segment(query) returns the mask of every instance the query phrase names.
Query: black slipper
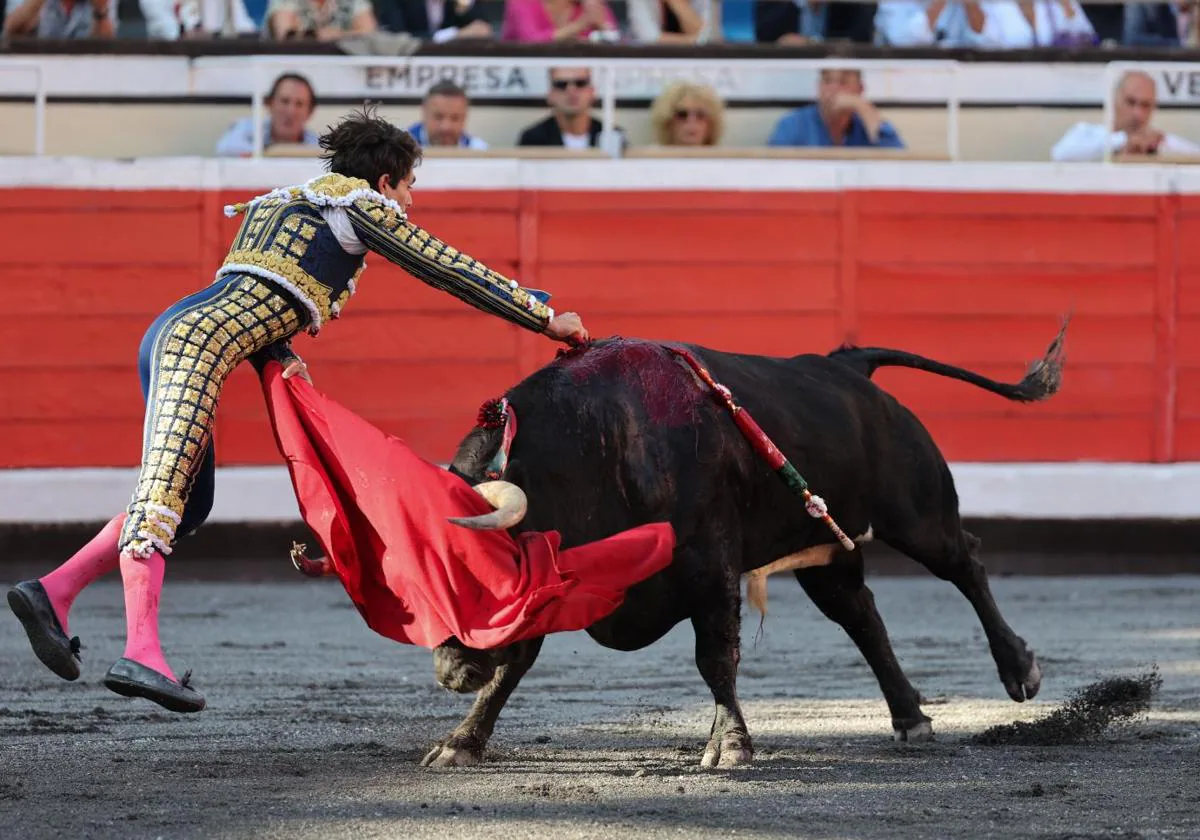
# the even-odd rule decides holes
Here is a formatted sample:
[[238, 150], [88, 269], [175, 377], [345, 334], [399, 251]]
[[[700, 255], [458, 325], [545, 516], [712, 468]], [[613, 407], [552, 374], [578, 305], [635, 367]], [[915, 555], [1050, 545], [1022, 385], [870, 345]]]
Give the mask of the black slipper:
[[138, 697], [150, 700], [172, 711], [183, 713], [199, 712], [205, 708], [205, 699], [188, 685], [191, 672], [187, 672], [178, 683], [162, 674], [135, 661], [122, 657], [110, 668], [104, 679], [104, 686], [125, 697]]
[[42, 663], [57, 675], [66, 680], [75, 681], [80, 675], [80, 642], [78, 637], [67, 638], [43, 587], [37, 580], [20, 582], [8, 591], [7, 597], [10, 607], [25, 629], [34, 653]]

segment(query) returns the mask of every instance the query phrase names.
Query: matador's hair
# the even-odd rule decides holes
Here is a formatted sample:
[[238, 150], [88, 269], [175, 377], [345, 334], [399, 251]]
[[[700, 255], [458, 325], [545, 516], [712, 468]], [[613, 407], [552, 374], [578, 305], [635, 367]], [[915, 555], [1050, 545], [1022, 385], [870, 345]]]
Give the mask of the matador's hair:
[[421, 160], [422, 152], [420, 145], [411, 134], [377, 115], [373, 104], [366, 103], [361, 109], [352, 113], [335, 126], [329, 128], [319, 139], [327, 169], [334, 173], [367, 181], [375, 189], [381, 176], [387, 175], [394, 186], [407, 176]]

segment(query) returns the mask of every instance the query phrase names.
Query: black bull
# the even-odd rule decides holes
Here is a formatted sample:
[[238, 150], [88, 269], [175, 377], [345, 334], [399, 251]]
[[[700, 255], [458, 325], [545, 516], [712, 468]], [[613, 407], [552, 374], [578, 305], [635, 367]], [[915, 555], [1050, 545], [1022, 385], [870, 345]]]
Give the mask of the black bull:
[[[765, 464], [691, 371], [661, 344], [612, 338], [566, 354], [516, 385], [506, 394], [518, 420], [504, 479], [524, 488], [529, 512], [516, 530], [560, 530], [568, 547], [647, 522], [669, 520], [677, 532], [677, 550], [669, 568], [630, 589], [622, 606], [586, 631], [611, 650], [635, 651], [653, 643], [686, 618], [694, 625], [696, 665], [715, 698], [716, 712], [702, 765], [731, 766], [752, 760], [751, 739], [736, 696], [742, 575], [810, 547], [837, 542], [825, 524], [808, 516], [801, 501]], [[1064, 325], [1048, 350], [1017, 385], [1007, 385], [903, 351], [844, 347], [830, 354], [777, 358], [727, 353], [685, 345], [749, 412], [825, 501], [836, 522], [852, 537], [868, 533], [956, 585], [978, 614], [1005, 689], [1017, 703], [1036, 695], [1042, 677], [1034, 654], [1001, 615], [976, 552], [980, 541], [963, 529], [953, 477], [928, 431], [912, 413], [869, 379], [878, 366], [910, 367], [964, 381], [1018, 402], [1041, 400], [1056, 392], [1061, 374]], [[872, 668], [890, 710], [896, 739], [913, 740], [932, 738], [931, 720], [921, 711], [921, 697], [899, 666], [864, 575], [862, 549], [837, 551], [831, 564], [795, 570], [799, 583], [822, 612], [844, 628]], [[452, 766], [478, 762], [503, 706], [540, 651], [541, 637], [492, 651], [469, 650], [453, 638], [434, 651], [437, 681], [451, 690], [480, 692], [465, 721], [424, 759], [425, 765]], [[475, 428], [461, 443], [451, 468], [477, 483], [500, 446], [502, 430]]]

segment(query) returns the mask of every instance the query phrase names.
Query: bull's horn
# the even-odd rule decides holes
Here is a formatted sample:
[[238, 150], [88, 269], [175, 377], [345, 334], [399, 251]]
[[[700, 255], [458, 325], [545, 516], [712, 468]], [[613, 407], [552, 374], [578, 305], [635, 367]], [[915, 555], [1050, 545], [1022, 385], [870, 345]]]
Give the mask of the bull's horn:
[[496, 509], [490, 513], [475, 516], [450, 518], [450, 523], [477, 530], [491, 530], [508, 529], [521, 522], [527, 512], [527, 496], [517, 485], [503, 481], [482, 482], [472, 488]]

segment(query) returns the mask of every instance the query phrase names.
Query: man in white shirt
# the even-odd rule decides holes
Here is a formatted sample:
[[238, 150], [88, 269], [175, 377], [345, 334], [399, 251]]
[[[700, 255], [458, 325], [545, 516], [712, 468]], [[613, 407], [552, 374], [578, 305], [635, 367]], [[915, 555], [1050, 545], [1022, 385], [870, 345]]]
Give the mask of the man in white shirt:
[[1123, 75], [1115, 88], [1114, 123], [1111, 130], [1098, 123], [1077, 123], [1056, 143], [1051, 152], [1051, 159], [1057, 162], [1078, 161], [1102, 161], [1107, 147], [1115, 153], [1154, 154], [1161, 152], [1180, 154], [1200, 154], [1200, 146], [1175, 135], [1166, 133], [1151, 126], [1151, 119], [1156, 108], [1156, 84], [1150, 75], [1142, 71], [1132, 71]]
[[876, 39], [881, 45], [901, 47], [936, 46], [944, 48], [1009, 49], [1030, 47], [1033, 43], [1032, 31], [1016, 3], [996, 0], [890, 0], [879, 3], [875, 18]]

